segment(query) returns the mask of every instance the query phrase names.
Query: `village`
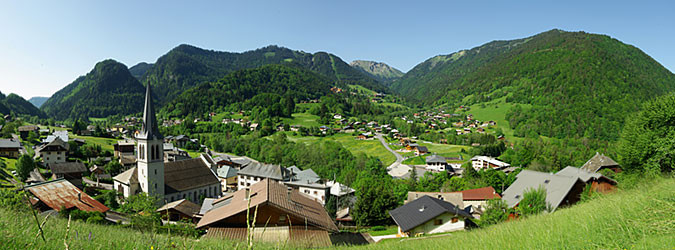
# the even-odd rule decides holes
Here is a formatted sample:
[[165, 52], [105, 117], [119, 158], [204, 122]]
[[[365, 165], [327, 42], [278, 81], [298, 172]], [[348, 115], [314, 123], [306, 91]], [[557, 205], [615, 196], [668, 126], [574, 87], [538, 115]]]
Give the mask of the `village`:
[[[76, 210], [96, 214], [110, 224], [130, 224], [129, 215], [108, 206], [129, 203], [140, 194], [151, 197], [164, 225], [187, 225], [206, 237], [245, 241], [249, 234], [264, 242], [292, 241], [302, 247], [323, 247], [342, 244], [368, 244], [387, 239], [445, 234], [479, 227], [481, 217], [495, 200], [501, 200], [509, 211], [508, 217], [513, 220], [520, 216], [516, 210], [527, 193], [543, 187], [548, 211], [553, 213], [558, 207], [572, 206], [580, 200], [584, 192], [610, 193], [616, 188], [616, 181], [600, 173], [622, 171], [613, 159], [598, 153], [581, 167], [569, 166], [555, 173], [549, 173], [526, 170], [490, 156], [471, 155], [463, 150], [481, 145], [477, 143], [467, 146], [448, 145], [447, 138], [432, 142], [402, 132], [394, 124], [380, 124], [375, 121], [359, 121], [334, 113], [332, 126], [319, 126], [318, 131], [321, 135], [345, 134], [351, 142], [373, 141], [383, 153], [392, 155], [397, 159], [386, 167], [391, 179], [407, 180], [441, 173], [451, 178], [462, 178], [468, 166], [472, 172], [499, 171], [515, 180], [507, 188], [488, 186], [458, 191], [409, 191], [404, 202], [388, 213], [395, 225], [361, 230], [351, 215], [357, 200], [356, 190], [333, 179], [322, 178], [310, 168], [264, 163], [248, 157], [212, 151], [198, 140], [184, 135], [163, 135], [158, 128], [181, 124], [180, 120], [158, 122], [148, 85], [142, 118], [130, 117], [124, 119], [125, 124], [104, 128], [92, 125], [68, 130], [63, 126], [47, 126], [27, 125], [18, 126], [12, 138], [0, 140], [0, 151], [4, 164], [11, 163], [16, 168], [7, 174], [3, 168], [3, 188], [16, 187], [29, 193], [31, 208], [43, 214], [71, 213]], [[396, 118], [406, 124], [422, 125], [424, 131], [438, 131], [455, 135], [490, 133], [500, 143], [508, 143], [502, 134], [494, 136], [495, 121], [478, 121], [471, 115], [431, 111]], [[251, 131], [259, 130], [259, 124], [241, 119], [224, 118], [219, 122], [238, 124]], [[308, 129], [300, 125], [285, 123], [274, 128], [278, 132], [297, 133]], [[444, 146], [462, 149], [438, 154], [433, 150]], [[35, 166], [27, 171], [18, 168], [25, 160]]]

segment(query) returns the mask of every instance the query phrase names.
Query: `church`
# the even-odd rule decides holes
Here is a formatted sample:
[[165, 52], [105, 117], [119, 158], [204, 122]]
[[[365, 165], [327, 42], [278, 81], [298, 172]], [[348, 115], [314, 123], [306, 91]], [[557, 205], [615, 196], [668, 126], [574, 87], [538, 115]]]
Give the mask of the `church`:
[[114, 189], [126, 198], [142, 192], [160, 198], [160, 203], [167, 203], [183, 199], [187, 199], [200, 205], [202, 198], [216, 198], [221, 196], [221, 186], [217, 176], [212, 170], [214, 164], [210, 156], [204, 154], [198, 158], [168, 162], [164, 162], [163, 137], [160, 133], [152, 101], [150, 84], [147, 84], [142, 127], [136, 137], [137, 143], [137, 165], [130, 169], [114, 177]]

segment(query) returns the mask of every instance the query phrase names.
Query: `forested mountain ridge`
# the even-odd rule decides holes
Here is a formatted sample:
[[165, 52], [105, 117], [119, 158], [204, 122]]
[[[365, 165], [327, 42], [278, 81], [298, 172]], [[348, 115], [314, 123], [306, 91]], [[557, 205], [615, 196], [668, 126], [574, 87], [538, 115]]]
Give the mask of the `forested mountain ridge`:
[[350, 67], [351, 66], [369, 75], [373, 78], [377, 80], [387, 86], [391, 85], [392, 82], [398, 79], [405, 74], [399, 70], [381, 62], [368, 61], [364, 60], [355, 60], [350, 63]]
[[79, 77], [73, 82], [57, 92], [42, 105], [41, 109], [50, 116], [58, 120], [75, 119], [79, 118], [86, 119], [90, 117], [106, 117], [111, 115], [136, 113], [142, 111], [145, 90], [138, 80], [132, 76], [125, 65], [113, 60], [109, 59], [96, 64], [93, 70], [87, 74]]
[[160, 57], [157, 61], [143, 76], [140, 81], [146, 84], [151, 84], [156, 87], [156, 93], [163, 105], [179, 95], [183, 92], [202, 83], [216, 81], [233, 72], [238, 70], [254, 68], [269, 64], [292, 63], [325, 76], [337, 83], [342, 85], [351, 84], [357, 84], [376, 91], [384, 91], [388, 89], [369, 76], [351, 67], [337, 56], [323, 52], [319, 52], [312, 54], [276, 46], [270, 46], [240, 53], [223, 52], [203, 49], [189, 45], [182, 44]]
[[605, 35], [590, 34], [583, 32], [570, 32], [552, 30], [528, 38], [506, 41], [494, 41], [472, 49], [434, 57], [416, 66], [392, 85], [392, 89], [411, 99], [430, 105], [455, 105], [482, 103], [504, 97], [507, 103], [528, 104], [523, 106], [517, 105], [506, 115], [511, 127], [521, 134], [533, 131], [541, 135], [560, 138], [571, 137], [586, 137], [613, 140], [617, 138], [625, 116], [639, 109], [643, 101], [675, 90], [675, 75], [639, 49]]
[[37, 116], [42, 118], [46, 117], [45, 113], [41, 111], [36, 107], [32, 104], [20, 96], [12, 93], [6, 96], [0, 92], [0, 114], [9, 114], [13, 113], [15, 114], [22, 115]]
[[[189, 115], [200, 116], [208, 112], [213, 112], [232, 104], [248, 105], [251, 99], [262, 94], [269, 94], [291, 98], [293, 102], [301, 100], [316, 99], [329, 93], [332, 85], [332, 80], [326, 77], [302, 68], [285, 65], [267, 65], [258, 68], [241, 70], [231, 73], [217, 81], [201, 84], [184, 92], [162, 108], [162, 113], [175, 117], [183, 117]], [[263, 99], [257, 100], [262, 103], [272, 101]], [[267, 99], [279, 98], [269, 95]], [[153, 84], [153, 89], [157, 89]]]

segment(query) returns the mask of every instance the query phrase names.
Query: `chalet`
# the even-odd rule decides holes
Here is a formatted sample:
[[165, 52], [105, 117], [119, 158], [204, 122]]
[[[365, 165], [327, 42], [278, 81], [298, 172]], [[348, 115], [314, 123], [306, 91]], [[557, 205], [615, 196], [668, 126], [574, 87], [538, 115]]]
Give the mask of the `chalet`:
[[429, 153], [429, 152], [426, 146], [418, 146], [416, 147], [415, 148], [415, 155], [420, 156], [418, 155], [423, 155]]
[[464, 209], [463, 198], [462, 193], [458, 192], [418, 192], [408, 191], [407, 198], [404, 202], [404, 204], [411, 202], [420, 198], [424, 196], [428, 196], [457, 205], [460, 209]]
[[603, 169], [609, 169], [617, 173], [622, 171], [621, 166], [617, 162], [603, 154], [596, 152], [596, 154], [584, 164], [581, 168], [582, 169], [592, 173], [595, 173]]
[[[300, 246], [306, 248], [326, 247], [331, 246], [330, 234], [339, 230], [321, 204], [301, 194], [296, 190], [290, 189], [280, 183], [270, 179], [265, 179], [254, 184], [248, 189], [243, 189], [214, 201], [212, 209], [205, 213], [203, 217], [197, 224], [196, 229], [207, 229], [206, 238], [226, 238], [230, 240], [245, 240], [250, 232], [255, 235], [254, 240], [271, 243], [286, 242], [293, 246]], [[255, 228], [247, 229], [248, 220], [254, 224]]]
[[55, 137], [52, 141], [40, 147], [36, 151], [36, 155], [39, 155], [42, 159], [45, 166], [49, 166], [51, 164], [58, 163], [62, 163], [66, 162], [66, 154], [68, 151], [68, 144], [61, 139], [61, 137]]
[[82, 181], [82, 177], [84, 173], [88, 170], [84, 164], [80, 162], [64, 162], [60, 163], [53, 163], [49, 165], [52, 175], [53, 173], [52, 179], [65, 179], [70, 182], [79, 188], [83, 187]]
[[335, 119], [339, 119], [338, 120], [342, 119], [342, 115], [338, 114], [336, 114], [332, 117]]
[[39, 135], [39, 127], [35, 125], [24, 125], [26, 126], [21, 126], [17, 128], [21, 138], [25, 140], [27, 139], [30, 133], [31, 132], [35, 133], [36, 136]]
[[135, 155], [121, 155], [119, 159], [120, 166], [121, 164], [125, 170], [129, 169], [135, 166], [137, 162], [137, 159]]
[[493, 199], [498, 199], [502, 197], [497, 193], [493, 187], [489, 186], [488, 187], [459, 191], [462, 195], [464, 207], [465, 210], [470, 207], [470, 212], [474, 217], [479, 218], [481, 214], [485, 211], [486, 205], [488, 200]]
[[499, 170], [500, 169], [506, 168], [510, 166], [510, 164], [503, 162], [491, 157], [485, 156], [474, 156], [471, 160], [473, 168], [478, 171], [478, 170], [490, 168]]
[[553, 211], [560, 207], [574, 204], [580, 200], [580, 196], [586, 184], [577, 177], [566, 176], [528, 170], [523, 170], [517, 175], [514, 183], [502, 193], [502, 198], [510, 208], [516, 207], [523, 198], [524, 192], [541, 187], [546, 190], [546, 203]]
[[238, 185], [238, 190], [246, 189], [258, 182], [265, 179], [271, 179], [277, 181], [289, 181], [291, 178], [291, 171], [279, 165], [266, 164], [258, 163], [251, 163], [246, 167], [237, 172], [239, 182]]
[[259, 126], [259, 123], [251, 123], [250, 127], [249, 127], [251, 131], [255, 131], [258, 130]]
[[166, 204], [156, 210], [160, 215], [163, 220], [172, 221], [189, 221], [195, 223], [197, 222], [197, 215], [199, 214], [201, 207], [198, 205], [190, 201], [185, 199], [174, 201]]
[[21, 146], [20, 142], [15, 140], [16, 139], [0, 139], [0, 156], [5, 157], [13, 158], [17, 158], [20, 156]]
[[131, 140], [122, 140], [118, 141], [113, 145], [114, 149], [114, 157], [119, 158], [123, 155], [134, 155], [135, 153], [135, 142]]
[[188, 152], [184, 150], [174, 146], [173, 144], [169, 143], [164, 143], [163, 146], [164, 159], [168, 162], [184, 160], [191, 159]]
[[316, 201], [324, 205], [327, 201], [330, 191], [331, 186], [330, 186], [323, 182], [317, 174], [311, 169], [301, 170], [295, 166], [287, 168], [291, 171], [291, 177], [289, 181], [283, 182], [283, 184], [295, 190], [299, 190], [299, 193], [303, 194]]
[[465, 229], [466, 221], [473, 217], [461, 209], [456, 205], [449, 202], [427, 196], [424, 196], [388, 212], [398, 226], [398, 237], [407, 237], [421, 235], [456, 231]]
[[420, 144], [414, 143], [408, 143], [406, 146], [406, 150], [410, 150], [411, 151], [416, 149], [419, 145]]
[[432, 171], [441, 172], [446, 171], [447, 165], [448, 165], [446, 160], [445, 157], [434, 154], [426, 157], [426, 161], [427, 169]]
[[52, 210], [61, 211], [62, 209], [71, 210], [79, 210], [89, 212], [98, 212], [105, 213], [110, 209], [83, 192], [71, 183], [63, 179], [55, 180], [27, 186], [24, 188], [36, 198], [30, 202], [41, 212]]
[[182, 135], [177, 135], [179, 136], [171, 137], [168, 142], [172, 142], [176, 147], [183, 148], [187, 145], [188, 142], [190, 142], [190, 138], [188, 136]]
[[89, 172], [91, 172], [98, 180], [99, 178], [102, 179], [111, 178], [111, 175], [105, 171], [104, 167], [96, 165], [95, 165], [90, 168], [89, 167]]
[[478, 127], [476, 131], [479, 133], [484, 133], [485, 132], [484, 128], [480, 127], [479, 128]]
[[291, 125], [290, 130], [295, 132], [299, 131], [299, 129], [303, 126], [299, 125]]
[[558, 175], [573, 177], [577, 177], [587, 185], [590, 184], [591, 186], [591, 191], [595, 192], [606, 193], [610, 192], [616, 189], [617, 182], [599, 173], [594, 173], [586, 171], [586, 170], [570, 166], [568, 166], [555, 174]]
[[227, 166], [229, 166], [237, 170], [239, 170], [247, 166], [252, 162], [251, 160], [244, 157], [231, 157], [227, 155], [223, 155], [213, 158], [216, 163], [218, 167]]
[[221, 184], [221, 189], [222, 191], [226, 191], [237, 190], [238, 182], [238, 171], [236, 168], [226, 165], [224, 165], [217, 168], [216, 173]]

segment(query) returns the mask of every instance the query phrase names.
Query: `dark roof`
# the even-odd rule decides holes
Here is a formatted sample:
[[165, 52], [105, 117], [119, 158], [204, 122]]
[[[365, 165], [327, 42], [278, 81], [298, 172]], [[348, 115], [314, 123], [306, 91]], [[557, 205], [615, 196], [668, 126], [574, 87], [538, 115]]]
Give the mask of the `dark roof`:
[[428, 152], [428, 150], [426, 146], [419, 146], [415, 148], [419, 151]]
[[150, 140], [155, 139], [163, 139], [163, 138], [158, 129], [158, 125], [152, 101], [151, 89], [150, 84], [147, 84], [144, 111], [142, 127], [139, 134], [136, 138], [142, 139], [146, 139]]
[[205, 163], [202, 159], [198, 158], [191, 159], [169, 162], [164, 162], [165, 174], [165, 189], [167, 194], [168, 194], [220, 183], [215, 175]]
[[173, 209], [187, 216], [193, 217], [198, 214], [200, 210], [200, 206], [190, 201], [185, 199], [181, 199], [170, 203], [168, 203], [156, 210], [157, 212]]
[[270, 178], [276, 180], [288, 180], [290, 177], [290, 171], [283, 167], [279, 165], [268, 164], [254, 163], [255, 164], [250, 164], [246, 167], [242, 169], [238, 172], [238, 175], [243, 175], [259, 177], [264, 178]]
[[593, 173], [586, 171], [586, 170], [571, 166], [569, 166], [557, 172], [556, 175], [568, 176], [572, 177], [576, 177], [578, 178], [585, 183], [587, 183], [590, 181], [603, 179], [610, 183], [616, 185], [616, 181], [613, 180], [599, 173]]
[[[338, 231], [337, 227], [334, 223], [321, 204], [302, 194], [296, 189], [292, 190], [290, 194], [290, 200], [287, 187], [280, 183], [270, 179], [266, 179], [251, 186], [250, 189], [243, 189], [213, 202], [213, 209], [207, 212], [199, 222], [197, 228], [207, 228], [219, 222], [231, 217], [247, 211], [247, 208], [268, 204], [287, 213], [301, 218], [306, 220], [307, 224], [313, 226], [329, 231]], [[219, 207], [219, 202], [228, 202], [230, 203]], [[250, 192], [250, 200], [247, 200], [247, 192]]]
[[53, 181], [45, 182], [24, 187], [37, 198], [46, 205], [55, 210], [60, 211], [62, 207], [66, 209], [75, 208], [84, 211], [92, 211], [105, 212], [110, 209], [80, 190], [71, 183], [63, 179], [59, 179]]
[[[42, 146], [38, 151], [42, 152], [45, 151], [67, 151], [68, 147], [67, 143], [63, 141], [60, 137], [55, 137], [52, 141]], [[57, 149], [60, 148], [62, 149]]]
[[473, 218], [472, 216], [456, 206], [454, 204], [434, 198], [425, 195], [402, 206], [388, 212], [403, 232], [404, 231], [408, 231], [428, 221], [433, 219], [442, 214], [449, 213], [469, 218]]
[[65, 162], [63, 163], [55, 163], [49, 164], [52, 174], [58, 174], [77, 173], [82, 173], [87, 171], [87, 169], [85, 165], [81, 162]]
[[9, 148], [20, 149], [21, 147], [20, 142], [16, 141], [13, 139], [0, 139], [0, 148]]
[[619, 165], [617, 162], [603, 154], [599, 154], [597, 151], [595, 155], [580, 168], [589, 172], [596, 172], [602, 168], [605, 167], [618, 167]]
[[563, 202], [565, 197], [570, 193], [578, 181], [582, 181], [577, 177], [572, 177], [528, 170], [523, 170], [516, 176], [516, 180], [502, 194], [502, 198], [510, 208], [517, 206], [522, 199], [524, 194], [527, 190], [534, 189], [541, 187], [545, 188], [547, 193], [546, 198], [546, 202], [551, 206], [552, 210], [556, 210]]

